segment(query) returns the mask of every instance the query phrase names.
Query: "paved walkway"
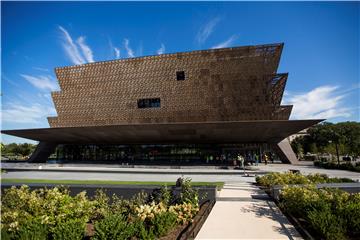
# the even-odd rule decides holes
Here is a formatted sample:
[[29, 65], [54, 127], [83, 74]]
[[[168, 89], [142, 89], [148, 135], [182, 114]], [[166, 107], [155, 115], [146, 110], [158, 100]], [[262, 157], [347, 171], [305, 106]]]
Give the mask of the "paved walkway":
[[257, 187], [247, 182], [237, 182], [235, 183], [227, 183], [221, 191], [215, 205], [196, 238], [197, 240], [214, 239], [272, 239], [276, 240], [285, 239], [302, 239], [299, 234], [293, 226], [281, 212], [277, 206], [268, 198], [266, 194]]

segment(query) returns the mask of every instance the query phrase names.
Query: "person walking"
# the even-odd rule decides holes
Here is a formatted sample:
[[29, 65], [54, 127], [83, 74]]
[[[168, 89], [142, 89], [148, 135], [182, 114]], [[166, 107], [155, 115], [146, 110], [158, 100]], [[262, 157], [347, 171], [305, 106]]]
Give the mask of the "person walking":
[[259, 162], [259, 156], [256, 152], [254, 155], [255, 161], [255, 166], [258, 166]]
[[268, 157], [266, 153], [264, 153], [264, 160], [266, 166], [268, 162]]

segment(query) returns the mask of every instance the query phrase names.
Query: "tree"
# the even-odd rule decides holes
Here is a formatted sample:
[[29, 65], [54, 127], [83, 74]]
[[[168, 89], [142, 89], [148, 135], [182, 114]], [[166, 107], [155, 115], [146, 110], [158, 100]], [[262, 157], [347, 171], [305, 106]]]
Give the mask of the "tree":
[[19, 156], [19, 155], [23, 157], [29, 156], [35, 149], [36, 147], [36, 145], [27, 143], [19, 144], [13, 143], [11, 143], [6, 145], [2, 144], [1, 148], [2, 152], [3, 155], [14, 156]]
[[[315, 153], [332, 153], [337, 155], [338, 165], [340, 162], [339, 154], [343, 154], [342, 155], [346, 154], [351, 155], [355, 157], [360, 155], [360, 123], [356, 122], [343, 122], [334, 124], [329, 122], [325, 122], [316, 125], [308, 129], [308, 135], [296, 138], [293, 142], [292, 146], [295, 153], [297, 153], [302, 147], [304, 153], [310, 152]], [[301, 146], [297, 146], [300, 144]]]

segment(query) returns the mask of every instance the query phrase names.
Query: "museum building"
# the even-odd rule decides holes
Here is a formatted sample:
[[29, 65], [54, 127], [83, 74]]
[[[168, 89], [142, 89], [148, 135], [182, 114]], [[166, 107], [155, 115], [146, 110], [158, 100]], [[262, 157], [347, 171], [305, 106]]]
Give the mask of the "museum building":
[[29, 162], [45, 162], [51, 159], [66, 162], [85, 162], [131, 164], [207, 164], [222, 165], [231, 164], [236, 154], [241, 154], [251, 161], [256, 154], [261, 158], [266, 153], [283, 162], [293, 163], [297, 160], [286, 138], [323, 120], [319, 119], [311, 120], [289, 120], [292, 105], [280, 105], [288, 76], [288, 73], [277, 73], [279, 63], [283, 47], [283, 43], [275, 44], [237, 47], [165, 54], [100, 62], [57, 68], [55, 70], [61, 91], [52, 92], [52, 97], [58, 116], [48, 117], [50, 128], [13, 130], [3, 130], [2, 133], [39, 141], [37, 148], [30, 158]]

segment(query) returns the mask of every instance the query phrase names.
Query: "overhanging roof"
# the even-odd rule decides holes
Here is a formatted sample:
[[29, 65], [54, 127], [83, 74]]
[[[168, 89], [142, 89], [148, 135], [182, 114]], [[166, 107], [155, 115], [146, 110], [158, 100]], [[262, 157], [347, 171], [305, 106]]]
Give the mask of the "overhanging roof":
[[78, 144], [138, 144], [161, 143], [230, 143], [253, 142], [271, 142], [276, 143], [291, 135], [322, 121], [317, 119], [315, 120], [269, 120], [247, 121], [219, 122], [176, 123], [139, 124], [123, 125], [100, 126], [78, 127], [56, 128], [29, 129], [15, 130], [3, 130], [2, 133], [19, 137], [30, 139], [37, 141], [50, 142], [61, 144], [71, 143]]

